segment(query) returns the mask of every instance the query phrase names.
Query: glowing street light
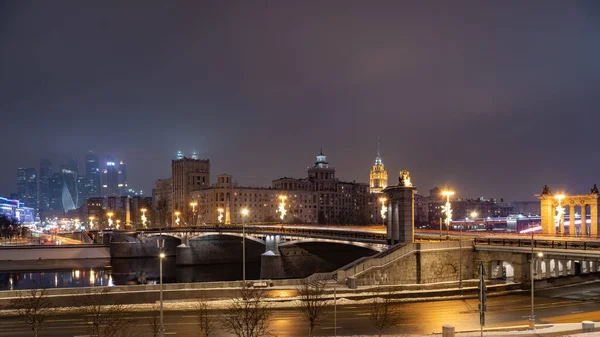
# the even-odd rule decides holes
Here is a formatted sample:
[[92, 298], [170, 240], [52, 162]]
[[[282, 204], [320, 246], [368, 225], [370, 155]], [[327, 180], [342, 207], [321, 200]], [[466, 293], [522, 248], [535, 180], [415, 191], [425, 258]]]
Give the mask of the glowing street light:
[[286, 213], [287, 215], [287, 211], [285, 208], [285, 200], [287, 200], [287, 196], [283, 195], [280, 195], [279, 198], [281, 201], [279, 204], [278, 211], [280, 214], [280, 218], [282, 221], [283, 223]]
[[245, 233], [245, 227], [246, 217], [249, 213], [249, 209], [245, 208], [241, 210], [241, 211], [243, 223], [243, 269], [243, 282], [245, 287], [246, 276], [246, 272], [245, 253], [245, 242], [246, 238]]
[[[564, 196], [566, 195], [560, 194], [553, 196], [558, 200], [558, 204], [556, 208], [555, 222], [558, 227], [559, 227], [559, 232], [560, 234], [564, 234], [564, 230], [563, 217], [565, 213], [565, 208], [561, 206], [563, 205], [561, 204], [562, 200], [566, 197]], [[574, 224], [575, 220], [571, 220], [570, 234], [574, 229], [575, 227]], [[585, 226], [585, 221], [582, 220], [582, 225]]]
[[380, 197], [379, 200], [382, 203], [380, 212], [382, 220], [382, 225], [385, 226], [385, 224], [386, 214], [388, 210], [386, 206], [387, 197]]
[[[452, 219], [452, 210], [450, 202], [450, 197], [454, 195], [455, 193], [454, 191], [448, 190], [444, 190], [441, 195], [446, 197], [446, 202], [444, 206], [442, 208], [442, 212], [445, 213], [446, 217], [446, 226], [449, 233], [450, 224]], [[442, 235], [442, 225], [440, 222], [440, 238]]]
[[109, 228], [112, 228], [113, 221], [112, 220], [112, 216], [115, 214], [112, 212], [108, 212], [107, 214], [108, 218], [108, 222]]
[[117, 230], [120, 229], [120, 224], [121, 220], [119, 219], [117, 219], [116, 222], [117, 226], [116, 224], [116, 228]]
[[175, 222], [177, 227], [179, 225], [180, 221], [179, 215], [182, 214], [178, 211], [175, 211], [174, 213], [176, 217], [176, 221]]
[[159, 332], [159, 336], [165, 337], [164, 336], [165, 330], [164, 326], [163, 305], [163, 260], [166, 256], [164, 252], [163, 251], [164, 246], [164, 242], [159, 246], [160, 248], [159, 261], [160, 259], [160, 269], [159, 273], [160, 277], [160, 313]]
[[89, 216], [89, 228], [92, 229], [94, 225], [93, 222], [95, 218], [94, 216]]
[[478, 213], [475, 211], [474, 211], [470, 213], [471, 218], [474, 219], [478, 217]]
[[189, 203], [192, 208], [192, 214], [194, 218], [193, 225], [194, 227], [196, 224], [197, 220], [196, 211], [196, 207], [198, 204], [198, 203], [194, 201]]
[[224, 209], [222, 208], [218, 208], [218, 210], [217, 210], [219, 214], [218, 217], [218, 222], [221, 224], [223, 221], [223, 217]]
[[147, 220], [145, 213], [146, 215], [147, 210], [146, 208], [142, 208], [141, 210], [142, 214], [141, 219], [144, 230], [145, 229], [147, 228], [146, 224]]

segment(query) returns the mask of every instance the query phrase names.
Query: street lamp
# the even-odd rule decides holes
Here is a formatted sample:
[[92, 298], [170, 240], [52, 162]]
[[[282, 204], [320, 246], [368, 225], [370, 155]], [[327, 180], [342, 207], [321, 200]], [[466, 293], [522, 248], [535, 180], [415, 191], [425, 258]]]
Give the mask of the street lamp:
[[[450, 190], [444, 190], [441, 195], [446, 197], [446, 202], [444, 207], [443, 205], [442, 211], [446, 216], [446, 224], [448, 233], [449, 235], [450, 222], [451, 224], [452, 216], [452, 211], [450, 201], [450, 196], [454, 196], [455, 192]], [[440, 222], [440, 239], [442, 235], [442, 225]]]
[[224, 209], [222, 208], [218, 208], [218, 210], [217, 210], [219, 214], [218, 217], [218, 221], [220, 225], [223, 221], [223, 217]]
[[112, 216], [114, 215], [113, 212], [108, 212], [107, 214], [108, 218], [108, 222], [109, 228], [112, 228], [113, 221], [112, 220]]
[[[558, 205], [556, 208], [555, 223], [557, 223], [559, 228], [559, 232], [560, 234], [564, 234], [564, 230], [563, 217], [565, 209], [564, 209], [561, 204], [562, 200], [566, 197], [564, 196], [566, 195], [560, 194], [554, 196], [558, 201]], [[571, 221], [570, 233], [575, 228], [574, 223], [574, 219], [569, 221]], [[581, 226], [586, 226], [584, 219], [582, 219]]]
[[119, 219], [117, 219], [116, 222], [117, 226], [116, 224], [116, 229], [119, 230], [120, 228], [120, 224], [121, 220]]
[[146, 223], [147, 219], [145, 215], [145, 214], [147, 210], [146, 208], [142, 208], [141, 210], [142, 214], [141, 218], [142, 224], [144, 229], [146, 229]]
[[178, 211], [175, 211], [176, 221], [175, 220], [176, 226], [179, 226], [180, 220], [179, 215], [182, 214]]
[[246, 272], [245, 253], [245, 241], [246, 237], [245, 236], [245, 219], [249, 212], [247, 208], [245, 208], [241, 210], [241, 211], [243, 223], [243, 268], [243, 282], [245, 287], [246, 276]]
[[382, 203], [380, 212], [382, 220], [382, 225], [385, 226], [385, 220], [387, 211], [386, 204], [387, 198], [385, 197], [380, 197], [379, 200]]
[[[529, 322], [529, 328], [531, 329], [535, 329], [535, 325], [534, 304], [534, 283], [535, 279], [534, 274], [534, 268], [535, 258], [534, 249], [533, 232], [532, 230], [531, 251], [530, 273], [531, 289], [531, 312]], [[543, 253], [540, 252], [536, 255], [540, 258], [544, 257], [543, 256]]]
[[90, 231], [92, 229], [94, 225], [93, 222], [95, 218], [94, 216], [89, 216], [89, 227]]
[[196, 211], [195, 207], [199, 204], [198, 203], [194, 201], [195, 202], [190, 202], [190, 206], [192, 207], [192, 213], [194, 218], [193, 225], [194, 226], [196, 226], [197, 219], [196, 215]]
[[287, 210], [285, 208], [285, 201], [287, 198], [288, 197], [284, 195], [280, 195], [279, 198], [281, 201], [279, 204], [278, 212], [282, 215], [279, 216], [282, 221], [283, 224], [285, 216], [287, 214]]
[[164, 245], [164, 241], [160, 247], [160, 252], [159, 256], [160, 260], [160, 269], [159, 273], [160, 283], [160, 317], [159, 336], [164, 337], [165, 330], [164, 326], [163, 305], [163, 259], [165, 258], [165, 254], [163, 251]]

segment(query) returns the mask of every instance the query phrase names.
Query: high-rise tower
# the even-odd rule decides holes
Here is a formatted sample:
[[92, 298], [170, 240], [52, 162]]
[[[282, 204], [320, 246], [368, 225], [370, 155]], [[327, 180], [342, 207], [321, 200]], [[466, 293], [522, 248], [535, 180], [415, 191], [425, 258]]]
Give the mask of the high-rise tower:
[[42, 212], [52, 209], [50, 207], [50, 181], [52, 177], [52, 164], [50, 160], [46, 159], [40, 159], [39, 178], [39, 198], [38, 196], [39, 204], [39, 211]]
[[108, 156], [106, 162], [106, 167], [103, 172], [102, 191], [102, 196], [120, 196], [118, 185], [119, 177], [118, 169], [115, 161], [112, 157]]
[[101, 180], [100, 176], [101, 174], [100, 170], [98, 157], [94, 153], [90, 151], [86, 156], [85, 171], [85, 198], [101, 197]]
[[381, 193], [388, 185], [388, 175], [386, 171], [380, 154], [379, 145], [379, 139], [377, 145], [377, 156], [374, 164], [370, 172], [370, 193]]

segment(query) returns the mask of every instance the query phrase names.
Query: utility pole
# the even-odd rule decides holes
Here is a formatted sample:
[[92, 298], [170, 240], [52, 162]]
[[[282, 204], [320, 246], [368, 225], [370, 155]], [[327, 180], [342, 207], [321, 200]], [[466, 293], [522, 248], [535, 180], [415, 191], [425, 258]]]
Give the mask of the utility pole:
[[160, 237], [157, 241], [157, 245], [160, 252], [159, 256], [160, 262], [160, 271], [159, 269], [160, 279], [160, 317], [159, 336], [164, 337], [165, 331], [164, 325], [163, 306], [163, 260], [165, 256], [164, 251], [164, 239], [162, 239], [162, 230], [161, 228]]
[[462, 226], [460, 227], [459, 242], [459, 288], [462, 289]]
[[480, 333], [481, 337], [483, 337], [483, 328], [485, 325], [485, 313], [487, 310], [486, 306], [487, 294], [487, 289], [484, 278], [485, 274], [485, 268], [484, 270], [483, 260], [480, 263], [480, 271], [479, 294], [479, 301], [480, 323]]

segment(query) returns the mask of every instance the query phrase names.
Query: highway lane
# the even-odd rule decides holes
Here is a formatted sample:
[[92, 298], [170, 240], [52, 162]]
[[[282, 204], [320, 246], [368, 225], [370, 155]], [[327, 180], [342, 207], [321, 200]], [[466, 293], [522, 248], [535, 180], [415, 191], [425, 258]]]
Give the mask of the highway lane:
[[[458, 330], [479, 329], [479, 314], [477, 310], [477, 299], [409, 303], [402, 303], [394, 305], [400, 313], [401, 320], [398, 326], [388, 329], [386, 333], [402, 333], [425, 334], [441, 331], [441, 325], [450, 323], [454, 324]], [[600, 284], [591, 284], [536, 292], [536, 314], [539, 323], [571, 323], [586, 320], [600, 320]], [[530, 314], [530, 299], [526, 292], [519, 294], [488, 298], [487, 327], [522, 325], [526, 325]], [[337, 335], [374, 334], [374, 330], [370, 324], [368, 305], [356, 305], [337, 306]], [[299, 309], [273, 309], [272, 327], [277, 336], [307, 336], [307, 326]], [[49, 320], [42, 336], [84, 336], [86, 325], [81, 314], [54, 315]], [[165, 311], [166, 332], [178, 336], [197, 336], [198, 333], [194, 314], [189, 311]], [[0, 336], [30, 336], [31, 332], [15, 318], [3, 317], [0, 321]], [[149, 328], [150, 312], [132, 312], [127, 316], [135, 325], [135, 329], [145, 336], [151, 336]], [[323, 324], [314, 331], [317, 336], [333, 336], [333, 307], [329, 307], [324, 316]], [[224, 312], [216, 311], [212, 314], [217, 320], [222, 319]], [[230, 336], [223, 331], [219, 331], [218, 336]]]

